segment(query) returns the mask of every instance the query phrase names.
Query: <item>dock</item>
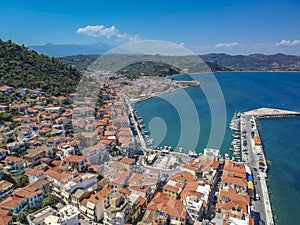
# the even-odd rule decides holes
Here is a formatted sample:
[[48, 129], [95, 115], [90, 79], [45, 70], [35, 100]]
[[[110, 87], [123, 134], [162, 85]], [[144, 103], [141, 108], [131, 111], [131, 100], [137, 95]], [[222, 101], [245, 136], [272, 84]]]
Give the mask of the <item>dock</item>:
[[253, 173], [255, 181], [257, 182], [255, 187], [256, 193], [260, 196], [260, 200], [253, 201], [253, 211], [259, 213], [261, 220], [263, 220], [265, 224], [270, 225], [274, 224], [273, 214], [266, 181], [268, 168], [268, 164], [265, 155], [257, 124], [257, 119], [272, 118], [281, 118], [296, 117], [300, 116], [299, 112], [284, 110], [280, 109], [264, 108], [257, 109], [246, 112], [240, 114], [239, 119], [240, 141], [240, 145], [242, 156], [242, 161], [250, 167]]
[[143, 151], [147, 150], [147, 148], [145, 140], [141, 132], [138, 127], [138, 122], [135, 118], [133, 111], [134, 111], [132, 107], [131, 103], [128, 98], [124, 93], [123, 95], [124, 99], [126, 104], [125, 104], [127, 108], [127, 110], [129, 114], [133, 120], [135, 129], [137, 133], [138, 139], [139, 142]]
[[266, 108], [260, 108], [254, 110], [242, 113], [243, 116], [253, 116], [259, 119], [262, 118], [278, 118], [295, 117], [300, 116], [300, 112], [291, 111], [278, 109]]

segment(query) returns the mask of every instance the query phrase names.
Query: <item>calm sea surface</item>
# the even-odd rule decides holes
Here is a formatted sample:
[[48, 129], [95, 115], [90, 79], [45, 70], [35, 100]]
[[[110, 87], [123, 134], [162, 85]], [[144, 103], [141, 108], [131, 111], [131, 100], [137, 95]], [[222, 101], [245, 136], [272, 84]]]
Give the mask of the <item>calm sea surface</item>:
[[[182, 147], [186, 153], [192, 148], [198, 152], [202, 152], [205, 147], [220, 148], [222, 154], [226, 153], [230, 153], [229, 149], [232, 139], [232, 132], [228, 127], [229, 122], [235, 112], [243, 112], [262, 107], [267, 107], [291, 110], [296, 111], [300, 111], [300, 73], [270, 72], [227, 72], [214, 74], [220, 86], [225, 100], [226, 108], [227, 128], [221, 148], [218, 144], [218, 141], [208, 143], [209, 138], [212, 131], [211, 126], [212, 123], [211, 112], [208, 101], [200, 87], [191, 87], [183, 90], [189, 95], [182, 94], [182, 91], [176, 91], [168, 94], [170, 101], [160, 98], [154, 98], [141, 102], [135, 104], [138, 114], [143, 117], [146, 128], [144, 129], [151, 130], [149, 136], [154, 138], [154, 146], [171, 146], [176, 149]], [[287, 224], [299, 224], [300, 218], [300, 181], [299, 177], [300, 171], [300, 118], [290, 118], [288, 119], [268, 119], [260, 120], [260, 131], [267, 159], [269, 163], [268, 183], [273, 210], [276, 224], [284, 225]], [[178, 103], [182, 104], [187, 111], [190, 109], [191, 104], [187, 99], [192, 101], [192, 108], [194, 107], [198, 115], [199, 124], [193, 122], [194, 117], [186, 118], [182, 119], [179, 114]], [[208, 75], [197, 75], [197, 80], [205, 82]], [[188, 124], [188, 131], [182, 134], [182, 123]], [[187, 75], [176, 77], [176, 79], [191, 79]], [[153, 118], [157, 118], [154, 123], [150, 123]], [[178, 144], [181, 136], [180, 146]], [[166, 130], [166, 132], [161, 132], [161, 130]], [[196, 139], [196, 148], [194, 143]]]

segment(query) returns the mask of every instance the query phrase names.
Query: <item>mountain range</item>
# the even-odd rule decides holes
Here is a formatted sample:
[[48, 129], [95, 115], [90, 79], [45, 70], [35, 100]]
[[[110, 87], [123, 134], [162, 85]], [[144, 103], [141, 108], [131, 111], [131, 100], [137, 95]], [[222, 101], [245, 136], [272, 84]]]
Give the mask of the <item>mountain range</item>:
[[[234, 56], [226, 54], [211, 53], [213, 54], [199, 55], [199, 57], [210, 67], [213, 72], [218, 71], [300, 71], [300, 56], [287, 55], [278, 53], [273, 55], [256, 54], [246, 55], [238, 55]], [[65, 63], [69, 64], [81, 70], [87, 69], [90, 64], [97, 59], [101, 55], [76, 55], [59, 58]], [[186, 56], [169, 56], [179, 60], [180, 60]], [[149, 64], [146, 66], [150, 66]]]
[[[220, 66], [222, 71], [226, 70], [237, 71], [300, 71], [300, 56], [289, 55], [281, 54], [281, 53], [270, 55], [259, 54], [241, 55], [230, 55], [222, 53], [210, 53], [212, 54], [199, 55], [201, 59], [208, 63], [209, 66], [213, 65], [218, 72]], [[63, 61], [67, 63], [80, 68], [83, 69], [100, 55], [115, 47], [114, 45], [100, 42], [95, 44], [82, 45], [74, 44], [54, 44], [48, 43], [44, 45], [33, 45], [27, 47], [47, 56], [58, 57]]]
[[28, 46], [28, 48], [42, 54], [52, 57], [62, 57], [66, 56], [84, 54], [82, 55], [97, 54], [102, 54], [115, 47], [116, 46], [100, 42], [99, 43], [83, 45], [77, 44], [56, 44], [48, 43], [44, 45], [32, 45]]
[[200, 58], [206, 62], [209, 62], [225, 67], [230, 70], [235, 71], [300, 71], [300, 56], [289, 55], [281, 54], [281, 53], [270, 55], [259, 54], [241, 55], [236, 55], [234, 56], [226, 54], [221, 54], [211, 53], [213, 54], [200, 55]]

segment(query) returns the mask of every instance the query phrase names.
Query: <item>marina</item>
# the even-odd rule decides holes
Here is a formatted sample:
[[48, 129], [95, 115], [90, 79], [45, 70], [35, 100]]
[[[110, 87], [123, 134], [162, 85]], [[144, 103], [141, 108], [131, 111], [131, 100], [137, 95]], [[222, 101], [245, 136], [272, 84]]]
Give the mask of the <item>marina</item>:
[[[268, 115], [259, 115], [258, 121], [259, 131], [259, 135], [264, 146], [264, 156], [257, 156], [257, 170], [259, 170], [258, 165], [259, 158], [266, 156], [268, 161], [267, 182], [271, 200], [273, 213], [276, 224], [298, 224], [294, 221], [300, 221], [296, 211], [299, 200], [297, 189], [295, 185], [290, 185], [291, 179], [298, 185], [297, 177], [299, 172], [299, 165], [293, 163], [295, 158], [299, 158], [298, 143], [297, 134], [299, 130], [300, 122], [294, 113], [284, 115], [288, 119], [275, 119], [283, 116], [275, 114], [273, 109], [263, 112], [272, 115], [271, 119], [262, 119], [271, 117]], [[288, 86], [290, 82], [299, 83], [299, 74], [289, 73], [236, 73], [217, 73], [216, 75], [224, 92], [224, 96], [228, 99], [228, 125], [231, 123], [232, 115], [241, 112], [251, 112], [257, 115], [260, 110], [253, 110], [265, 105], [277, 109], [284, 107], [291, 110], [300, 111], [299, 100], [299, 88], [292, 88]], [[166, 137], [160, 146], [169, 145], [176, 146], [176, 139], [172, 138], [176, 135], [176, 130], [180, 129], [175, 121], [174, 111], [158, 98], [143, 102], [141, 102], [135, 106], [145, 123], [146, 127], [151, 118], [155, 115], [161, 117], [172, 128], [168, 131], [171, 135]], [[241, 139], [249, 135], [237, 126], [233, 128], [237, 130], [229, 130], [229, 126], [221, 150], [222, 155], [227, 154], [225, 158], [239, 160], [233, 154], [234, 150], [240, 150], [241, 161], [251, 153], [249, 144], [242, 147], [243, 143]], [[202, 132], [200, 141], [195, 149], [198, 151], [206, 147], [209, 134], [210, 121], [208, 115], [209, 111], [209, 107], [204, 107], [205, 101], [195, 101], [196, 107], [201, 115], [201, 127], [207, 132]], [[189, 146], [191, 139], [187, 139], [187, 144], [181, 145], [181, 151], [188, 153], [189, 149], [194, 149]], [[198, 98], [198, 93], [196, 89], [190, 88], [185, 90], [194, 98]], [[231, 145], [234, 133], [241, 135], [235, 142], [236, 146], [235, 148]], [[232, 82], [238, 86], [239, 98], [236, 98], [236, 91], [232, 91]], [[263, 79], [262, 83], [255, 83], [257, 92], [253, 92], [253, 88], [252, 84], [259, 79]], [[295, 169], [287, 171], [287, 167], [282, 168], [283, 163]], [[281, 91], [274, 94], [274, 86], [277, 86]], [[257, 175], [253, 176], [255, 183], [259, 171], [253, 171]], [[247, 86], [244, 85], [245, 78], [250, 84]], [[236, 125], [243, 125], [238, 118]], [[276, 130], [278, 129], [285, 130], [287, 133]], [[179, 95], [177, 100], [182, 101]], [[284, 133], [283, 140], [280, 134]], [[293, 205], [292, 209], [287, 205]], [[261, 210], [264, 212], [264, 205]], [[191, 133], [195, 130], [191, 128]], [[257, 146], [255, 150], [260, 150]], [[262, 218], [266, 217], [262, 214]], [[156, 137], [151, 134], [151, 137]]]
[[268, 168], [267, 160], [264, 153], [262, 140], [261, 140], [258, 127], [258, 120], [266, 118], [274, 118], [295, 117], [300, 116], [300, 112], [268, 108], [260, 108], [251, 111], [235, 114], [230, 124], [230, 128], [234, 130], [231, 150], [233, 151], [233, 158], [239, 161], [246, 163], [253, 171], [254, 176], [256, 180], [255, 190], [256, 194], [256, 201], [253, 202], [253, 209], [259, 213], [261, 218], [265, 221], [265, 224], [274, 224], [273, 214], [266, 181]]

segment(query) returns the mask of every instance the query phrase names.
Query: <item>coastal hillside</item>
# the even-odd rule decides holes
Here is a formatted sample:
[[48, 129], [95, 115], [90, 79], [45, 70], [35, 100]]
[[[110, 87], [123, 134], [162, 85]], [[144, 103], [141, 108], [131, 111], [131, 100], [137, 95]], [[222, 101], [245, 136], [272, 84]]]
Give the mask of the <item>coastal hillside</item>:
[[[231, 56], [233, 55], [221, 54], [214, 53], [212, 54], [200, 55], [199, 57], [210, 67], [213, 72], [224, 71], [300, 71], [300, 56], [287, 55], [283, 54], [267, 55], [261, 54], [241, 55]], [[126, 68], [123, 68], [120, 72], [131, 77], [134, 73], [134, 76], [140, 76], [140, 74], [150, 74], [155, 76], [159, 76], [175, 74], [181, 71], [173, 66], [160, 64], [152, 62], [141, 62]], [[64, 62], [71, 65], [80, 70], [84, 70], [101, 55], [76, 55], [74, 56], [70, 56], [59, 58]], [[189, 63], [189, 57], [185, 56], [165, 56], [168, 57], [172, 57], [174, 61], [179, 60], [186, 60], [187, 66]]]
[[75, 91], [76, 86], [80, 79], [80, 73], [77, 69], [65, 64], [59, 59], [39, 54], [32, 50], [30, 50], [24, 46], [18, 45], [9, 40], [10, 41], [5, 42], [0, 39], [0, 85], [8, 85], [17, 88], [23, 87], [31, 89], [42, 88], [45, 93], [58, 96], [59, 95], [65, 95]]
[[[128, 78], [133, 79], [142, 76], [169, 76], [183, 72], [181, 70], [177, 65], [179, 61], [183, 65], [185, 65], [195, 71], [206, 71], [206, 68], [203, 68], [204, 65], [201, 63], [195, 63], [195, 58], [190, 56], [153, 56], [153, 59], [158, 57], [164, 59], [168, 58], [168, 62], [172, 62], [172, 65], [155, 61], [143, 61], [143, 56], [133, 55], [113, 55], [112, 61], [116, 61], [119, 57], [121, 59], [124, 57], [136, 57], [140, 62], [129, 65], [121, 69], [118, 73], [122, 74]], [[76, 55], [74, 56], [69, 56], [60, 58], [64, 63], [69, 64], [80, 70], [84, 70], [88, 68], [100, 55]], [[212, 71], [232, 71], [225, 67], [212, 62], [205, 62]]]
[[204, 61], [214, 63], [225, 67], [231, 70], [236, 71], [300, 71], [300, 56], [287, 55], [279, 53], [272, 55], [257, 54], [245, 55], [238, 55], [234, 56], [226, 54], [209, 54], [200, 56]]

